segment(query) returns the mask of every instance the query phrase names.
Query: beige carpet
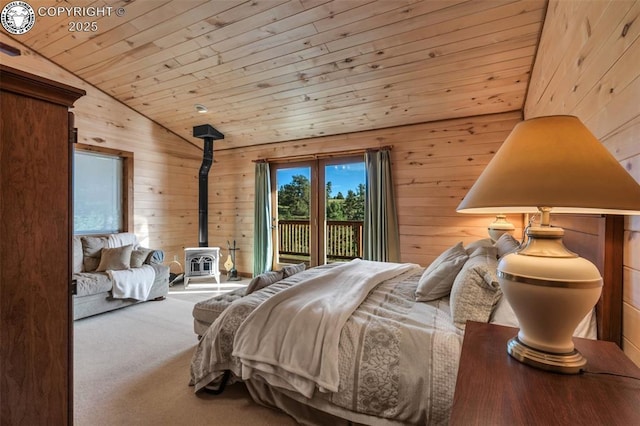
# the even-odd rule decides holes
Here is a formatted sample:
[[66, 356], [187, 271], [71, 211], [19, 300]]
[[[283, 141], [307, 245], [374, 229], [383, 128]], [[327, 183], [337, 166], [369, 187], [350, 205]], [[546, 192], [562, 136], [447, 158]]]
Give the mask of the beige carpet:
[[74, 424], [78, 426], [131, 425], [294, 425], [294, 421], [286, 415], [253, 402], [242, 384], [231, 385], [219, 396], [193, 393], [193, 388], [188, 386], [190, 360], [198, 339], [193, 332], [191, 311], [195, 302], [214, 294], [218, 288], [204, 289], [190, 286], [186, 291], [180, 287], [172, 288], [169, 298], [160, 302], [148, 302], [77, 321], [74, 326]]
[[179, 282], [170, 287], [169, 292], [170, 297], [191, 302], [194, 304], [201, 300], [209, 298], [221, 293], [231, 291], [240, 287], [245, 287], [250, 283], [250, 278], [243, 278], [238, 281], [226, 281], [223, 277], [219, 286], [214, 281], [201, 279], [191, 279], [186, 290], [185, 289], [182, 281]]

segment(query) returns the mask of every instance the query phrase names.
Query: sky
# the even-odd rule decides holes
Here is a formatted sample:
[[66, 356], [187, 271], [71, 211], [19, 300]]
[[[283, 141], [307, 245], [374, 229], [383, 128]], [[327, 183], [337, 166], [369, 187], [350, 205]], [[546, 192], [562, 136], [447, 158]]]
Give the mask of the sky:
[[[325, 172], [326, 180], [332, 182], [332, 196], [337, 195], [340, 191], [345, 197], [349, 190], [357, 191], [358, 185], [365, 182], [365, 171], [364, 162], [357, 163], [334, 165], [326, 166]], [[310, 179], [310, 167], [295, 167], [297, 168], [278, 169], [277, 176], [277, 183], [278, 187], [291, 182], [292, 176], [297, 175], [303, 175]]]

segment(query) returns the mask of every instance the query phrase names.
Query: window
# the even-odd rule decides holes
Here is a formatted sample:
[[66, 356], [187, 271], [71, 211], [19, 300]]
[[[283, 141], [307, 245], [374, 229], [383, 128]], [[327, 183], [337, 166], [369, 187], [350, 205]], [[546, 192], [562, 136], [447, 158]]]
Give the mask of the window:
[[274, 238], [274, 258], [277, 268], [281, 264], [304, 262], [312, 266], [330, 262], [345, 261], [362, 256], [362, 229], [364, 216], [365, 168], [362, 156], [357, 157], [331, 158], [293, 163], [274, 164], [272, 168], [272, 181], [275, 188], [272, 192], [276, 198], [273, 203], [277, 208], [276, 224]]
[[74, 234], [93, 234], [123, 232], [128, 231], [131, 223], [132, 189], [132, 168], [133, 154], [131, 153], [86, 145], [76, 144], [74, 154], [73, 179], [74, 207]]

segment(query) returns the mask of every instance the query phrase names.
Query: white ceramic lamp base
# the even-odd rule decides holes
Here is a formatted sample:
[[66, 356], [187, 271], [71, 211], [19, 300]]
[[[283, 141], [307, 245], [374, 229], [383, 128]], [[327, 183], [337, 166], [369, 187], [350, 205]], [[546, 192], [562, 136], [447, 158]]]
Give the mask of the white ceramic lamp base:
[[538, 368], [568, 374], [578, 373], [585, 367], [586, 361], [575, 349], [572, 338], [574, 332], [581, 320], [585, 317], [598, 301], [602, 288], [602, 280], [596, 267], [590, 262], [568, 251], [562, 244], [562, 236], [564, 232], [561, 228], [542, 227], [528, 229], [529, 242], [526, 247], [516, 253], [505, 256], [500, 262], [498, 268], [499, 283], [519, 322], [520, 329], [517, 337], [508, 343], [508, 353], [520, 361]]
[[497, 241], [504, 233], [508, 233], [512, 234], [516, 228], [512, 223], [508, 222], [505, 215], [500, 215], [500, 214], [496, 216], [495, 221], [491, 223], [488, 227], [488, 233], [490, 237], [493, 242]]

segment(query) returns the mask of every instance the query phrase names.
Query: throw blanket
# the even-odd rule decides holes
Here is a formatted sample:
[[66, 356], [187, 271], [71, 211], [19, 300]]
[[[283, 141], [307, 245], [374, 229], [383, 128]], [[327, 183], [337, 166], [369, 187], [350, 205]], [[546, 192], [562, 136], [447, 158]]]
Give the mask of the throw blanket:
[[142, 267], [123, 270], [111, 270], [107, 271], [113, 283], [112, 292], [113, 298], [121, 299], [130, 298], [138, 300], [147, 300], [155, 279], [155, 271], [153, 267], [149, 265], [143, 265]]
[[136, 235], [132, 233], [118, 233], [116, 234], [109, 234], [107, 241], [107, 248], [114, 248], [121, 247], [129, 245], [133, 245], [134, 250], [138, 247], [138, 243]]
[[322, 276], [314, 277], [275, 295], [267, 300], [251, 313], [238, 329], [235, 339], [233, 355], [241, 360], [243, 381], [257, 376], [274, 386], [297, 391], [310, 399], [316, 387], [323, 392], [337, 392], [340, 378], [338, 361], [340, 333], [346, 321], [372, 290], [382, 282], [412, 269], [417, 265], [374, 262], [357, 259], [328, 271]]

